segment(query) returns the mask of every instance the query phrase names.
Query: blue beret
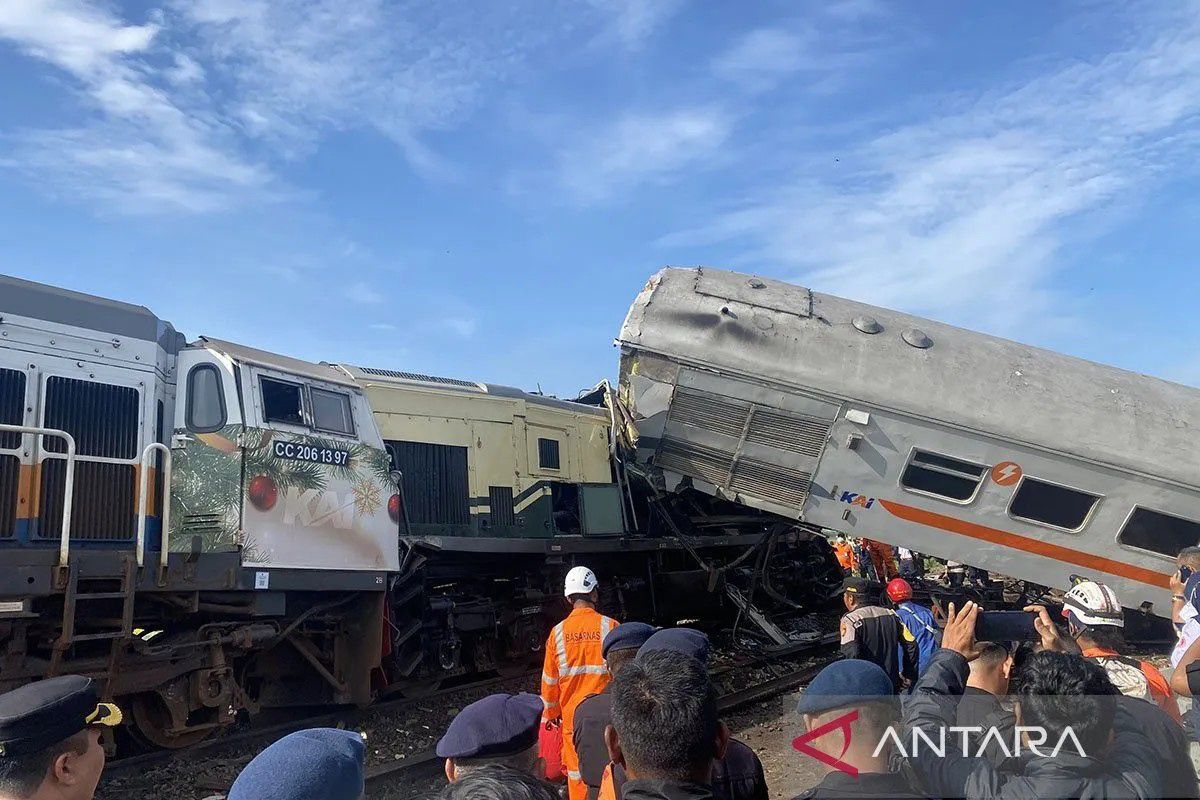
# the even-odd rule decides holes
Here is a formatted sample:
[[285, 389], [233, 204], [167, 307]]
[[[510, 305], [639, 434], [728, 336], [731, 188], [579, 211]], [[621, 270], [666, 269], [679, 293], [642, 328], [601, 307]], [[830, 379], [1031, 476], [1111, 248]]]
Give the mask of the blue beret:
[[306, 800], [317, 797], [327, 800], [358, 800], [364, 792], [364, 763], [365, 747], [362, 737], [357, 732], [328, 728], [316, 728], [293, 733], [276, 741], [252, 760], [237, 777], [228, 795], [228, 800]]
[[531, 747], [538, 741], [540, 722], [544, 707], [540, 697], [529, 693], [513, 694], [493, 694], [466, 706], [453, 720], [436, 746], [436, 754], [443, 758], [476, 758], [516, 754]]
[[690, 656], [703, 663], [707, 662], [709, 651], [709, 639], [703, 632], [690, 628], [680, 627], [660, 630], [649, 637], [639, 650], [639, 657], [644, 653], [656, 651], [669, 651], [681, 653]]
[[640, 648], [656, 630], [653, 626], [642, 622], [631, 621], [619, 624], [606, 635], [602, 643], [602, 657], [607, 658], [609, 652]]
[[881, 699], [891, 699], [894, 695], [893, 683], [884, 670], [875, 663], [857, 659], [844, 659], [832, 663], [822, 669], [802, 694], [797, 705], [798, 713], [812, 715], [839, 708]]

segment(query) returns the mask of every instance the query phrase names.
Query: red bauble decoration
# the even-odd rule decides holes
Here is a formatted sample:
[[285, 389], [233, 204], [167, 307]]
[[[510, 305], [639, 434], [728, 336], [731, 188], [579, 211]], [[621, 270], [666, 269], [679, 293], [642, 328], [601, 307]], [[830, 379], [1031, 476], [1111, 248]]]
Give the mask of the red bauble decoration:
[[248, 495], [252, 504], [260, 511], [268, 511], [274, 507], [278, 499], [278, 488], [273, 479], [265, 475], [258, 475], [251, 479], [248, 485]]
[[400, 498], [399, 494], [393, 494], [389, 499], [387, 505], [388, 514], [393, 522], [399, 522], [400, 518]]

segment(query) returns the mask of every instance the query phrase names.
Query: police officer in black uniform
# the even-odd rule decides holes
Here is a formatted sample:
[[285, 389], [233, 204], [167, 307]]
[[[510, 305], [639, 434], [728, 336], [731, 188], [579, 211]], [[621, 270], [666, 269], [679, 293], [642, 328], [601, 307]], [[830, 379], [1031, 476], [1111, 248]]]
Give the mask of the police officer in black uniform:
[[38, 796], [59, 798], [63, 800], [91, 800], [105, 765], [105, 753], [100, 741], [101, 728], [118, 725], [122, 718], [120, 710], [113, 704], [100, 702], [94, 680], [80, 676], [61, 676], [31, 683], [0, 696], [0, 797], [5, 800]]

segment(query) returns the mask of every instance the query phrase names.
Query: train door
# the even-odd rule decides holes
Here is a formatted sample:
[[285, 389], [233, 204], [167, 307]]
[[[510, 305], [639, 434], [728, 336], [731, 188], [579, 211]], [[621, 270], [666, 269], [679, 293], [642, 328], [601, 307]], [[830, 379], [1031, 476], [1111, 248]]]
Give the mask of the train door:
[[170, 550], [224, 552], [236, 550], [241, 544], [241, 502], [243, 417], [234, 367], [227, 358], [203, 348], [189, 348], [179, 352], [177, 373], [180, 381], [175, 400], [172, 477], [172, 504]]
[[398, 504], [389, 461], [364, 396], [354, 385], [292, 373], [264, 365], [242, 364], [239, 369], [245, 400], [246, 427], [243, 433], [242, 513], [245, 564], [258, 566], [354, 570], [394, 570], [398, 568]]

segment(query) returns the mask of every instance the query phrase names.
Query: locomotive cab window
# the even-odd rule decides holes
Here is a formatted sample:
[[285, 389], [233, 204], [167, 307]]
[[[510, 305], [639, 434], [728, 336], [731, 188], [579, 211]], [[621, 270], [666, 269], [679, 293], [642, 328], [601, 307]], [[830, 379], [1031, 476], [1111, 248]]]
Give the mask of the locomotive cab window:
[[560, 453], [558, 439], [538, 438], [538, 447], [539, 467], [543, 469], [552, 470], [560, 470]]
[[1200, 522], [1190, 520], [1141, 507], [1135, 507], [1118, 535], [1118, 542], [1124, 545], [1150, 551], [1173, 558], [1184, 548], [1200, 544]]
[[278, 422], [295, 425], [304, 425], [302, 398], [302, 390], [300, 384], [269, 378], [263, 376], [260, 381], [263, 415], [264, 422]]
[[1010, 516], [1018, 519], [1072, 532], [1083, 528], [1100, 497], [1080, 490], [1051, 483], [1027, 476], [1021, 482], [1013, 496], [1008, 509]]
[[982, 482], [983, 477], [987, 470], [986, 466], [931, 452], [914, 449], [900, 479], [901, 487], [917, 493], [928, 495], [958, 503], [968, 503], [973, 500]]
[[186, 425], [190, 432], [205, 433], [217, 431], [225, 424], [227, 417], [220, 375], [216, 366], [212, 364], [199, 364], [189, 372], [187, 382]]
[[313, 425], [316, 430], [346, 435], [354, 435], [354, 426], [352, 416], [350, 398], [347, 394], [312, 387], [310, 391]]

